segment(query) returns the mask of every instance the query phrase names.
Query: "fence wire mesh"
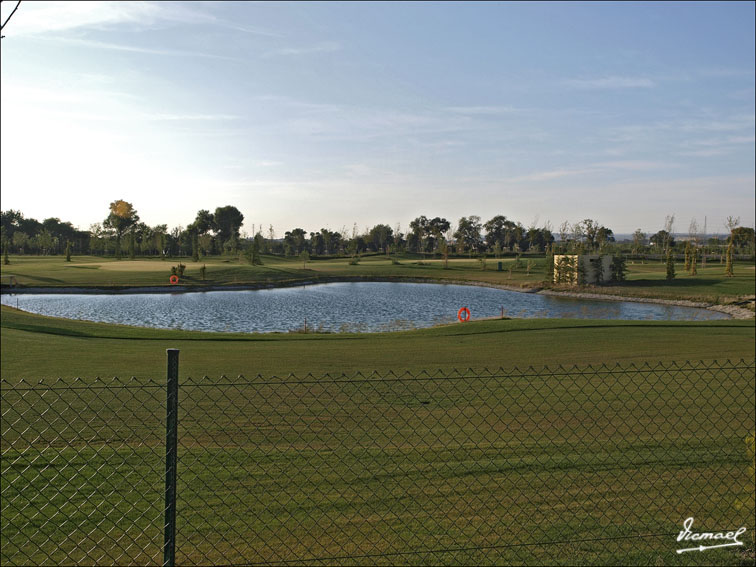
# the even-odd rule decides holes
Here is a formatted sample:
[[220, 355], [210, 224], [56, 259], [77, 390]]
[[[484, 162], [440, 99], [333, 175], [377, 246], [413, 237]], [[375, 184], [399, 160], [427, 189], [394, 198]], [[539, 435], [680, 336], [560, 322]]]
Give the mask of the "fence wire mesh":
[[147, 564], [162, 560], [163, 488], [161, 484], [164, 472], [165, 402], [164, 385], [152, 381], [80, 380], [31, 383], [23, 380], [12, 383], [2, 380], [1, 469], [2, 480], [0, 512], [1, 544], [0, 561], [3, 565], [20, 564]]
[[[667, 564], [752, 564], [754, 509], [754, 487], [745, 440], [756, 428], [756, 366], [753, 361], [663, 364], [337, 376], [262, 378], [184, 378], [179, 387], [176, 564], [572, 564], [576, 563]], [[35, 385], [2, 383], [2, 564], [49, 563], [159, 563], [163, 560], [165, 421], [165, 387], [152, 382]], [[694, 530], [725, 531], [748, 526], [745, 546], [679, 555], [676, 537], [687, 517], [695, 517]]]

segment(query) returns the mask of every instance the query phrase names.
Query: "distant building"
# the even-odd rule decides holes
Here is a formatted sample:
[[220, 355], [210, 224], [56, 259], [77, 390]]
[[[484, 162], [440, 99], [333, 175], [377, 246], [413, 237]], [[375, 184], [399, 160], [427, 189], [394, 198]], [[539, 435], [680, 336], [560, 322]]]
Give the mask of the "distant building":
[[554, 283], [565, 283], [573, 285], [603, 283], [611, 281], [611, 270], [613, 257], [610, 255], [596, 255], [554, 255]]

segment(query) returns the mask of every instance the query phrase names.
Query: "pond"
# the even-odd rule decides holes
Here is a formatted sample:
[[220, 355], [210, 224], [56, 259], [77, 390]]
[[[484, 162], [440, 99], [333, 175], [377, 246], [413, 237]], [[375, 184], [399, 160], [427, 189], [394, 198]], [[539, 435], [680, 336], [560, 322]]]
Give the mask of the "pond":
[[463, 306], [469, 308], [474, 319], [502, 316], [502, 311], [508, 317], [652, 320], [700, 320], [727, 319], [726, 315], [704, 309], [647, 303], [575, 299], [465, 285], [380, 282], [350, 282], [259, 290], [217, 291], [182, 293], [98, 294], [42, 294], [2, 295], [2, 303], [35, 313], [58, 317], [147, 327], [224, 332], [284, 332], [302, 329], [306, 322], [308, 331], [353, 332], [389, 331], [425, 327], [456, 321], [457, 312]]

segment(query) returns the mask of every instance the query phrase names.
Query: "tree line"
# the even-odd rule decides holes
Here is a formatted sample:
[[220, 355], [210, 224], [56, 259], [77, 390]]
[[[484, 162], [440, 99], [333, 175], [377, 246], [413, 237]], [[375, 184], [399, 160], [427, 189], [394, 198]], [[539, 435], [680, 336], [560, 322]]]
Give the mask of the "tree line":
[[[666, 254], [684, 246], [700, 246], [695, 237], [687, 239], [687, 244], [676, 242], [672, 232], [674, 217], [668, 217], [663, 229], [650, 236], [637, 229], [630, 243], [617, 244], [613, 231], [591, 218], [574, 223], [564, 222], [554, 231], [548, 222], [543, 227], [527, 226], [498, 214], [485, 222], [477, 215], [462, 217], [454, 224], [445, 218], [420, 216], [412, 220], [404, 233], [398, 225], [378, 224], [360, 231], [355, 224], [351, 230], [334, 231], [327, 228], [309, 232], [300, 227], [288, 230], [278, 238], [272, 226], [265, 230], [259, 225], [250, 236], [240, 231], [245, 217], [236, 207], [229, 205], [210, 210], [202, 208], [186, 227], [178, 226], [169, 230], [167, 224], [149, 226], [141, 221], [137, 211], [131, 203], [122, 200], [112, 202], [103, 221], [92, 224], [86, 232], [56, 218], [49, 218], [40, 222], [14, 210], [0, 212], [2, 245], [5, 253], [53, 255], [86, 254], [134, 258], [138, 256], [191, 257], [197, 261], [201, 255], [244, 255], [253, 264], [260, 263], [262, 254], [289, 256], [356, 256], [366, 253], [413, 253], [447, 258], [452, 254], [473, 257], [492, 254], [496, 257], [508, 254], [533, 253], [609, 253], [621, 247], [625, 253], [640, 254], [651, 252]], [[726, 242], [739, 251], [753, 254], [753, 229], [734, 225]], [[692, 227], [690, 234], [699, 235]]]

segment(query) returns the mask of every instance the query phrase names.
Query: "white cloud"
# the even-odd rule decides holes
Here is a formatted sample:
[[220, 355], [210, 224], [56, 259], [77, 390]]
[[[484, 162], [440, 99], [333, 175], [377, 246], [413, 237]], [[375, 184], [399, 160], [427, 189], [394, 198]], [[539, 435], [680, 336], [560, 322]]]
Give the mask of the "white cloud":
[[623, 160], [619, 161], [602, 162], [594, 165], [598, 168], [607, 169], [616, 169], [632, 171], [641, 171], [659, 169], [670, 167], [680, 167], [680, 164], [664, 161], [634, 160]]
[[306, 55], [318, 53], [326, 53], [335, 52], [341, 50], [341, 46], [338, 42], [332, 41], [325, 41], [311, 46], [293, 47], [288, 47], [276, 49], [266, 52], [262, 57], [281, 56], [291, 56]]
[[158, 48], [145, 47], [137, 45], [121, 44], [78, 38], [72, 38], [56, 36], [45, 37], [46, 40], [62, 42], [69, 44], [95, 48], [128, 52], [156, 55], [187, 57], [197, 57], [237, 61], [240, 59], [237, 58], [189, 50]]
[[671, 162], [639, 160], [621, 160], [619, 161], [613, 161], [593, 163], [582, 167], [574, 168], [563, 168], [532, 173], [507, 179], [506, 182], [529, 182], [548, 181], [566, 177], [592, 175], [592, 174], [609, 172], [617, 170], [630, 171], [645, 171], [649, 170], [680, 167], [680, 164]]
[[235, 120], [240, 118], [240, 116], [223, 114], [179, 114], [158, 113], [154, 114], [143, 114], [138, 116], [146, 120], [163, 121], [207, 121], [230, 120]]
[[147, 26], [157, 20], [163, 11], [157, 4], [136, 1], [132, 2], [24, 2], [11, 21], [12, 30], [8, 29], [7, 33], [17, 36], [41, 34], [81, 28], [96, 28], [125, 23], [139, 23]]
[[564, 84], [569, 87], [581, 89], [611, 89], [634, 88], [651, 88], [655, 86], [654, 82], [648, 78], [642, 77], [607, 76], [607, 77], [588, 79], [572, 79], [564, 81]]
[[578, 169], [564, 168], [553, 170], [532, 173], [507, 179], [506, 181], [512, 183], [518, 182], [543, 181], [562, 178], [568, 176], [585, 175], [595, 173], [601, 171], [600, 168], [588, 167], [590, 168], [582, 168]]
[[446, 107], [446, 111], [464, 115], [502, 115], [520, 112], [522, 110], [511, 106], [501, 106], [496, 105], [492, 106], [456, 106]]
[[[284, 37], [280, 33], [254, 26], [244, 25], [216, 17], [213, 13], [197, 10], [192, 3], [162, 2], [130, 1], [108, 1], [86, 2], [79, 1], [31, 2], [23, 2], [8, 27], [7, 34], [15, 36], [41, 36], [49, 33], [75, 31], [90, 29], [109, 29], [115, 26], [127, 26], [135, 29], [158, 28], [177, 24], [215, 26], [254, 35], [270, 37]], [[3, 22], [7, 16], [15, 2], [2, 2]]]

